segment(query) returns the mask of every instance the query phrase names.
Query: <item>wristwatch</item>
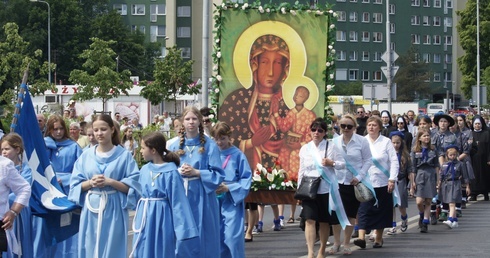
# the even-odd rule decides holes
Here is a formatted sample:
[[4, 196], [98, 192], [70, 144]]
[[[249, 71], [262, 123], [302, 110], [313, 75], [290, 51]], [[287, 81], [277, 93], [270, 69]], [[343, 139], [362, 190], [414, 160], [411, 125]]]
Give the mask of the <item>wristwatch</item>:
[[332, 167], [335, 167], [336, 164], [335, 160], [332, 165]]

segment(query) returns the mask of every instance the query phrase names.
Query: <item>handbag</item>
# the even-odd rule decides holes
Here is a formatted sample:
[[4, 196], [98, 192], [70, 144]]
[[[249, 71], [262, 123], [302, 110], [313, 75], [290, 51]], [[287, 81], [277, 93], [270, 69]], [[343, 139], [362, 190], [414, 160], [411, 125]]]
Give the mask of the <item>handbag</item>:
[[294, 196], [295, 199], [300, 200], [314, 200], [316, 197], [319, 186], [321, 181], [321, 177], [303, 177], [301, 183], [296, 192]]
[[367, 186], [360, 182], [358, 184], [354, 186], [354, 190], [356, 199], [360, 202], [366, 202], [371, 201], [374, 197], [372, 193]]

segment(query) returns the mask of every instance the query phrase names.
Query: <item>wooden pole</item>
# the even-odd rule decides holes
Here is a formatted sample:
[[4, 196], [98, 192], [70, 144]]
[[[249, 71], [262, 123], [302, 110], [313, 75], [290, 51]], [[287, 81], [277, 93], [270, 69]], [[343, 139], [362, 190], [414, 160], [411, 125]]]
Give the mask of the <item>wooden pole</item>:
[[17, 102], [15, 106], [14, 114], [10, 129], [10, 132], [15, 132], [15, 128], [17, 124], [18, 120], [18, 117], [20, 113], [20, 110], [23, 99], [24, 93], [24, 86], [27, 87], [26, 83], [27, 83], [29, 67], [29, 64], [28, 64], [23, 76], [22, 82], [19, 91], [17, 99]]

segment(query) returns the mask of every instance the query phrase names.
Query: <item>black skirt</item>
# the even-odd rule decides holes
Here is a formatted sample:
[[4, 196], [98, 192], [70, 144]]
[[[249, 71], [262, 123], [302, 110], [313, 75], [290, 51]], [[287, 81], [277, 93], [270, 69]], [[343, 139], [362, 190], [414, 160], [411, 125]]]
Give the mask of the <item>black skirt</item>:
[[2, 228], [4, 224], [0, 219], [0, 258], [1, 256], [1, 252], [6, 252], [7, 250], [8, 244], [6, 236], [6, 234], [5, 230]]
[[[348, 218], [356, 218], [360, 204], [360, 202], [356, 199], [353, 185], [347, 185], [339, 184], [339, 193], [341, 197], [342, 203], [344, 207], [345, 212]], [[334, 210], [332, 213], [332, 220], [331, 224], [335, 225], [340, 224], [336, 214]]]
[[325, 194], [318, 194], [314, 200], [306, 200], [302, 201], [302, 206], [303, 208], [301, 214], [301, 218], [308, 220], [308, 219], [324, 223], [331, 223], [331, 216], [328, 211], [329, 199], [329, 193]]
[[358, 223], [359, 229], [371, 230], [375, 229], [392, 228], [393, 212], [393, 195], [387, 191], [388, 187], [384, 186], [385, 187], [374, 188], [378, 202], [378, 205], [375, 205], [376, 200], [374, 199], [368, 202], [361, 203], [358, 213]]

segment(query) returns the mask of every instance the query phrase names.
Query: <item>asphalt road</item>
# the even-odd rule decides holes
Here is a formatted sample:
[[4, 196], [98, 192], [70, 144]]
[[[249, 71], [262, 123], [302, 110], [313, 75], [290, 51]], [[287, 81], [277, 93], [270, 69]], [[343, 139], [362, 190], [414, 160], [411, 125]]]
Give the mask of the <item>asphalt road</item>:
[[[490, 202], [484, 201], [480, 195], [479, 201], [469, 203], [463, 211], [463, 215], [459, 220], [459, 227], [452, 230], [440, 222], [433, 226], [429, 225], [429, 233], [420, 233], [418, 229], [418, 212], [415, 205], [415, 199], [409, 199], [409, 229], [403, 233], [398, 230], [397, 234], [393, 236], [385, 235], [383, 248], [373, 249], [372, 242], [368, 241], [367, 248], [362, 250], [352, 244], [352, 257], [478, 257], [490, 257], [490, 221], [489, 217]], [[289, 224], [281, 231], [277, 232], [271, 231], [272, 219], [270, 218], [270, 222], [264, 225], [265, 232], [254, 236], [253, 242], [246, 243], [246, 258], [297, 257], [306, 257], [307, 251], [304, 233], [299, 227], [299, 223]], [[340, 255], [327, 255], [327, 257], [340, 257], [344, 256], [341, 251]], [[272, 216], [272, 211], [268, 207], [265, 214]], [[287, 219], [289, 216], [289, 210], [287, 206], [285, 211]], [[330, 241], [334, 242], [331, 236]], [[319, 248], [318, 243], [315, 248]]]

